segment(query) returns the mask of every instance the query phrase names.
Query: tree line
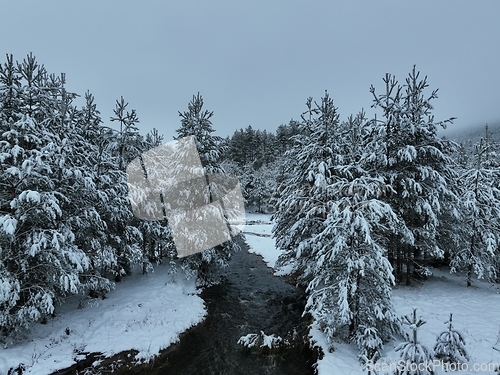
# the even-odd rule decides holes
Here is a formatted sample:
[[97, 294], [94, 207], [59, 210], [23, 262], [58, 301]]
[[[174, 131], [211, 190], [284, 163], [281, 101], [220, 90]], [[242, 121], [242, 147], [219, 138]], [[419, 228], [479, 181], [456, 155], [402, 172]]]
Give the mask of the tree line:
[[[0, 336], [11, 336], [54, 313], [56, 306], [68, 295], [83, 293], [102, 297], [136, 265], [142, 266], [143, 272], [151, 272], [153, 263], [169, 262], [172, 274], [180, 270], [197, 279], [201, 286], [217, 282], [221, 270], [238, 246], [232, 241], [180, 260], [177, 255], [167, 220], [149, 221], [136, 219], [132, 213], [128, 192], [126, 169], [128, 163], [146, 151], [163, 143], [163, 137], [155, 128], [143, 137], [139, 132], [137, 114], [122, 97], [117, 101], [110, 122], [117, 125], [113, 128], [104, 124], [91, 92], [84, 93], [85, 103], [80, 109], [72, 103], [78, 95], [65, 90], [66, 76], [50, 74], [31, 53], [19, 63], [9, 54], [0, 69]], [[178, 138], [193, 135], [205, 145], [198, 148], [203, 166], [209, 172], [215, 170], [222, 140], [214, 136], [209, 113], [203, 110], [203, 98], [199, 95], [193, 97], [186, 112], [179, 112], [182, 126], [177, 130]]]

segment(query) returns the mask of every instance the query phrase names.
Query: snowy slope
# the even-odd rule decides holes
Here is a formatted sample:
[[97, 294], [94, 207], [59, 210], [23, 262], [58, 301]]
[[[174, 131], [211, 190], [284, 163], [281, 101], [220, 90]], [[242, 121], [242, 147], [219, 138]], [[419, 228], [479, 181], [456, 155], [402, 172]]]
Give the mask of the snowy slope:
[[75, 363], [79, 352], [101, 352], [108, 356], [130, 349], [139, 351], [136, 360], [147, 361], [160, 351], [178, 340], [180, 333], [203, 320], [206, 312], [203, 301], [198, 295], [193, 282], [185, 280], [178, 275], [174, 283], [168, 273], [168, 266], [156, 266], [154, 273], [146, 275], [136, 274], [123, 279], [122, 283], [117, 283], [115, 290], [109, 293], [106, 299], [94, 299], [82, 309], [77, 308], [81, 296], [73, 297], [57, 309], [57, 316], [44, 325], [37, 324], [23, 342], [0, 349], [0, 374], [7, 374], [8, 369], [22, 363], [28, 368], [25, 374], [49, 374], [54, 371], [68, 367]]

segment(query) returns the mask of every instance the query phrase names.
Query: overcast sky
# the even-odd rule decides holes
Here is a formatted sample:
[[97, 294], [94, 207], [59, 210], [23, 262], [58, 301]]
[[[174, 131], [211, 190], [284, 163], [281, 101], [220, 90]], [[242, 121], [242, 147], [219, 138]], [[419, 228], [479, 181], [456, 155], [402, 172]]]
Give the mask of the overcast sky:
[[299, 119], [308, 96], [319, 99], [327, 89], [335, 102], [343, 119], [363, 108], [371, 115], [372, 97], [368, 89], [372, 83], [381, 94], [384, 88], [382, 79], [387, 71], [403, 82], [415, 63], [423, 75], [427, 75], [430, 89], [439, 88], [439, 98], [434, 101], [436, 120], [457, 116], [454, 128], [500, 122], [500, 3], [496, 0], [470, 1], [450, 0], [430, 1], [348, 1], [198, 0], [116, 1], [112, 0], [58, 1], [4, 1], [0, 4], [0, 52], [12, 54], [20, 61], [31, 51], [50, 73], [66, 72], [68, 89], [79, 94], [89, 90], [94, 94], [104, 121], [108, 123], [116, 100], [123, 96], [138, 113], [143, 134], [155, 126], [170, 140], [181, 122], [177, 111], [184, 111], [193, 94], [200, 92], [205, 100], [205, 108], [214, 112], [213, 125], [220, 136], [230, 135], [237, 129], [251, 125], [255, 128], [272, 130], [293, 118]]

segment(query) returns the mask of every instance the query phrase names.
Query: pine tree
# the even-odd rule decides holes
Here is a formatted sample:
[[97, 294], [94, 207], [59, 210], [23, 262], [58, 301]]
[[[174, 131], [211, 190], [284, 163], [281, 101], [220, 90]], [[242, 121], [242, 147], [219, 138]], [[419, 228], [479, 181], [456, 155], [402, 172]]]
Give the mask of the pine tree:
[[258, 157], [258, 151], [259, 143], [257, 137], [257, 133], [250, 124], [245, 128], [244, 135], [245, 139], [244, 146], [244, 150], [246, 157], [246, 163], [251, 163], [255, 162]]
[[164, 141], [164, 136], [159, 134], [159, 133], [158, 129], [154, 128], [150, 131], [150, 132], [146, 134], [145, 142], [147, 150], [162, 145]]
[[421, 344], [418, 338], [418, 331], [421, 326], [426, 323], [421, 318], [417, 318], [416, 309], [414, 307], [412, 316], [405, 316], [403, 322], [410, 327], [411, 332], [406, 342], [402, 343], [395, 348], [396, 352], [400, 352], [400, 357], [403, 362], [402, 368], [398, 368], [397, 375], [416, 375], [435, 374], [431, 366], [432, 358], [431, 351]]
[[56, 303], [64, 296], [81, 291], [85, 286], [79, 277], [91, 267], [86, 253], [75, 244], [75, 232], [67, 220], [70, 182], [61, 181], [62, 177], [77, 172], [78, 168], [66, 162], [71, 153], [67, 138], [63, 138], [64, 130], [68, 123], [67, 108], [73, 95], [64, 92], [64, 77], [49, 76], [44, 68], [31, 54], [15, 67], [10, 56], [2, 70], [2, 89], [1, 106], [7, 105], [7, 112], [2, 111], [2, 127], [7, 130], [0, 135], [0, 181], [2, 181], [0, 199], [0, 275], [2, 282], [0, 325], [3, 334], [12, 334], [53, 313]]
[[[361, 324], [359, 328], [359, 333], [356, 337], [356, 344], [359, 350], [359, 358], [362, 363], [367, 367], [374, 364], [380, 359], [383, 346], [383, 342], [381, 338], [377, 329], [373, 327], [368, 327]], [[368, 374], [371, 375], [371, 373], [368, 369]]]
[[363, 339], [367, 329], [374, 339], [383, 343], [391, 339], [394, 333], [398, 332], [399, 322], [394, 310], [391, 299], [391, 287], [394, 282], [391, 265], [385, 257], [388, 231], [398, 232], [400, 225], [398, 219], [389, 205], [379, 200], [391, 188], [384, 184], [382, 180], [364, 176], [359, 176], [350, 181], [344, 178], [329, 187], [339, 192], [326, 219], [322, 232], [311, 239], [312, 255], [309, 267], [312, 279], [307, 288], [309, 296], [306, 309], [321, 326], [332, 344], [335, 338], [351, 339], [358, 344], [361, 353], [369, 353], [371, 343]]
[[21, 106], [21, 98], [22, 78], [20, 73], [17, 69], [12, 55], [7, 55], [7, 62], [3, 64], [0, 64], [0, 101], [1, 105], [0, 118], [1, 121], [0, 126], [2, 133], [8, 130], [8, 124], [20, 119], [20, 114], [19, 110]]
[[488, 137], [488, 128], [486, 134], [474, 147], [470, 162], [463, 171], [458, 180], [458, 185], [461, 193], [463, 237], [468, 240], [460, 242], [460, 246], [451, 252], [451, 259], [450, 263], [452, 272], [467, 270], [466, 278], [467, 286], [471, 286], [473, 273], [480, 279], [484, 277], [495, 279], [496, 275], [496, 266], [495, 261], [499, 253], [498, 247], [500, 243], [500, 191], [497, 184], [500, 179], [500, 172], [496, 157], [496, 144]]
[[228, 143], [227, 159], [228, 159], [234, 162], [242, 169], [247, 163], [247, 156], [245, 152], [245, 136], [242, 128], [234, 132]]
[[176, 131], [178, 136], [175, 138], [178, 139], [190, 136], [194, 136], [196, 145], [202, 165], [206, 173], [210, 174], [221, 173], [225, 173], [219, 165], [220, 157], [224, 150], [221, 149], [222, 138], [218, 136], [212, 135], [215, 131], [212, 126], [211, 119], [214, 113], [203, 109], [204, 102], [202, 96], [198, 93], [188, 104], [188, 111], [178, 113], [181, 118], [181, 127]]
[[378, 144], [376, 153], [372, 158], [378, 160], [379, 166], [378, 171], [387, 183], [394, 187], [395, 193], [386, 199], [397, 215], [401, 216], [411, 233], [411, 237], [401, 238], [395, 236], [391, 242], [393, 246], [389, 252], [389, 258], [393, 264], [398, 281], [402, 281], [403, 269], [406, 268], [406, 283], [410, 285], [410, 278], [414, 262], [430, 257], [442, 257], [444, 253], [437, 241], [440, 215], [446, 210], [453, 210], [456, 198], [448, 186], [453, 179], [453, 162], [450, 156], [454, 145], [437, 137], [437, 129], [452, 122], [454, 118], [441, 122], [435, 122], [432, 113], [433, 108], [431, 101], [437, 97], [437, 90], [432, 91], [427, 98], [424, 91], [428, 86], [426, 78], [420, 79], [419, 74], [414, 67], [403, 86], [399, 85], [395, 78], [388, 73], [385, 78], [386, 92], [381, 95], [376, 95], [374, 86], [370, 90], [375, 98], [372, 107], [382, 108], [384, 120], [376, 122], [373, 141]]
[[286, 151], [293, 147], [294, 143], [293, 138], [296, 134], [297, 136], [300, 132], [300, 122], [295, 120], [291, 119], [288, 124], [283, 124], [279, 126], [276, 131], [275, 144], [275, 155], [280, 156], [284, 155]]
[[[227, 190], [226, 186], [229, 176], [224, 177], [225, 172], [220, 165], [219, 162], [224, 150], [221, 149], [222, 143], [222, 138], [212, 134], [214, 131], [211, 120], [214, 113], [203, 109], [204, 102], [202, 96], [198, 93], [188, 104], [188, 111], [178, 113], [181, 118], [181, 126], [177, 131], [177, 141], [193, 135], [205, 176], [204, 187], [206, 185], [205, 204], [209, 204], [224, 196]], [[186, 273], [196, 276], [199, 285], [211, 285], [220, 281], [221, 271], [226, 267], [231, 256], [239, 247], [235, 239], [231, 239], [222, 244], [184, 258], [181, 265]], [[225, 212], [230, 218], [232, 213]], [[194, 193], [199, 194], [200, 190]]]
[[117, 150], [119, 155], [120, 169], [124, 170], [127, 163], [139, 156], [144, 151], [145, 147], [144, 143], [138, 129], [137, 125], [139, 122], [136, 111], [133, 108], [130, 112], [126, 110], [129, 103], [127, 103], [122, 96], [119, 101], [117, 99], [115, 109], [113, 110], [115, 116], [111, 117], [111, 121], [119, 122], [120, 128], [116, 138], [117, 145]]
[[143, 137], [139, 134], [138, 126], [139, 120], [135, 109], [127, 111], [128, 103], [122, 98], [116, 101], [114, 116], [109, 119], [113, 122], [118, 122], [120, 126], [119, 130], [105, 128], [102, 134], [104, 142], [100, 145], [108, 155], [108, 160], [102, 160], [105, 165], [99, 178], [99, 187], [107, 192], [108, 198], [108, 204], [104, 211], [102, 216], [107, 225], [108, 235], [107, 249], [109, 254], [106, 258], [114, 256], [117, 265], [111, 264], [107, 271], [114, 275], [118, 282], [123, 275], [130, 274], [133, 265], [142, 263], [144, 259], [141, 245], [143, 241], [141, 232], [138, 228], [138, 223], [132, 212], [129, 197], [126, 174], [126, 166], [134, 159], [138, 157], [145, 151], [146, 147]]
[[362, 111], [355, 117], [351, 116], [339, 128], [337, 143], [341, 152], [338, 164], [332, 169], [335, 177], [328, 186], [330, 197], [329, 210], [321, 232], [310, 240], [312, 251], [310, 262], [311, 281], [307, 288], [309, 295], [306, 309], [323, 328], [331, 344], [336, 337], [351, 340], [357, 343], [362, 361], [377, 361], [384, 342], [389, 340], [399, 329], [399, 322], [394, 312], [389, 292], [394, 282], [391, 266], [386, 258], [388, 235], [404, 229], [389, 205], [380, 200], [392, 190], [380, 177], [370, 177], [364, 155], [370, 123], [366, 119]]
[[[176, 273], [176, 265], [174, 261], [176, 254], [175, 247], [167, 220], [139, 220], [137, 226], [142, 234], [142, 251], [144, 256], [143, 265], [143, 273], [152, 272], [152, 263], [160, 264], [165, 257], [172, 267], [172, 272]], [[163, 144], [163, 136], [159, 134], [158, 129], [154, 128], [145, 136], [146, 150], [155, 149]], [[149, 168], [151, 173], [151, 168]]]
[[269, 166], [262, 166], [257, 170], [256, 169], [249, 167], [248, 177], [250, 177], [247, 185], [246, 186], [248, 205], [256, 208], [257, 212], [264, 212], [266, 204], [268, 199], [272, 193], [271, 188], [273, 184], [271, 180], [273, 176], [271, 176]]
[[277, 127], [276, 133], [275, 148], [279, 156], [280, 155], [285, 155], [283, 154], [287, 151], [288, 145], [289, 137], [286, 126], [282, 124]]
[[113, 263], [114, 256], [108, 250], [108, 236], [107, 225], [104, 219], [104, 211], [109, 208], [106, 192], [100, 189], [100, 179], [103, 172], [103, 162], [109, 162], [110, 157], [100, 145], [102, 141], [102, 121], [93, 96], [90, 92], [85, 92], [85, 105], [80, 109], [72, 108], [70, 115], [70, 120], [66, 127], [71, 130], [71, 135], [65, 144], [71, 151], [66, 164], [73, 166], [73, 170], [65, 171], [65, 179], [64, 194], [68, 197], [65, 220], [70, 224], [75, 235], [75, 243], [89, 258], [91, 268], [80, 277], [88, 289], [102, 294], [109, 291], [113, 288], [113, 284], [106, 276], [106, 269], [116, 269], [117, 265]]
[[300, 283], [307, 285], [314, 273], [313, 264], [310, 260], [312, 256], [312, 247], [311, 240], [323, 230], [324, 222], [329, 209], [328, 204], [330, 200], [328, 187], [334, 177], [332, 173], [334, 167], [339, 161], [339, 155], [335, 141], [336, 132], [340, 125], [338, 112], [327, 92], [319, 104], [314, 103], [310, 97], [306, 102], [307, 111], [302, 114], [303, 121], [300, 125], [301, 133], [294, 137], [295, 146], [286, 153], [286, 167], [291, 178], [283, 181], [279, 190], [279, 197], [276, 203], [277, 212], [273, 216], [274, 223], [273, 236], [276, 240], [276, 246], [283, 252], [278, 261], [278, 267], [290, 267], [298, 274]]
[[273, 133], [267, 132], [265, 129], [262, 133], [262, 143], [260, 147], [261, 149], [261, 153], [262, 163], [265, 165], [273, 163], [276, 157], [275, 152], [274, 146], [276, 137]]
[[445, 363], [456, 364], [467, 361], [470, 359], [465, 346], [466, 344], [463, 334], [454, 329], [452, 321], [452, 313], [449, 319], [445, 324], [447, 325], [447, 330], [441, 333], [437, 338], [434, 350], [434, 357]]

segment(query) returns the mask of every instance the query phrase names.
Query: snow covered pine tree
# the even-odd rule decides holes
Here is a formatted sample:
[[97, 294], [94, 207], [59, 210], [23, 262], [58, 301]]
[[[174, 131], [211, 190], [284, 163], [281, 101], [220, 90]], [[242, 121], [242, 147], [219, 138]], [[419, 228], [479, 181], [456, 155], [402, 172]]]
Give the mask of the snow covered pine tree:
[[412, 316], [404, 316], [404, 323], [409, 326], [411, 333], [407, 338], [407, 341], [399, 345], [395, 349], [396, 352], [400, 351], [400, 357], [402, 361], [395, 375], [417, 375], [434, 374], [434, 372], [431, 365], [432, 359], [431, 351], [419, 342], [418, 337], [418, 329], [425, 323], [421, 318], [417, 318], [416, 308], [414, 308]]
[[[194, 136], [196, 146], [206, 178], [207, 194], [207, 204], [215, 200], [214, 198], [224, 195], [225, 189], [223, 178], [225, 172], [220, 165], [220, 158], [223, 150], [221, 149], [223, 142], [222, 138], [212, 134], [215, 130], [213, 129], [211, 119], [214, 113], [203, 109], [203, 97], [198, 93], [188, 104], [188, 111], [178, 113], [181, 118], [181, 126], [177, 131], [178, 136], [175, 139], [180, 139], [190, 136]], [[181, 266], [187, 274], [194, 275], [200, 285], [208, 286], [220, 282], [221, 270], [225, 268], [234, 251], [238, 250], [239, 246], [236, 240], [232, 239], [222, 244], [184, 258]], [[216, 174], [220, 176], [216, 179], [212, 180], [208, 176]]]
[[329, 96], [327, 92], [319, 104], [313, 102], [311, 97], [306, 101], [307, 111], [302, 114], [302, 121], [299, 125], [299, 134], [293, 137], [294, 146], [285, 154], [285, 172], [290, 178], [282, 182], [278, 198], [276, 202], [276, 212], [273, 216], [274, 226], [272, 232], [275, 239], [277, 248], [283, 252], [278, 259], [277, 266], [282, 268], [289, 267], [298, 275], [298, 282], [306, 286], [315, 273], [314, 257], [311, 242], [313, 238], [323, 230], [323, 226], [329, 207], [328, 185], [331, 184], [333, 167], [339, 163], [339, 152], [335, 139], [336, 134], [340, 124], [337, 109]]
[[452, 250], [450, 255], [451, 259], [450, 263], [452, 272], [465, 270], [467, 286], [471, 286], [473, 273], [480, 279], [484, 277], [495, 280], [498, 263], [500, 239], [500, 191], [498, 183], [500, 179], [500, 171], [496, 153], [497, 146], [488, 135], [488, 128], [486, 128], [486, 134], [473, 148], [472, 154], [458, 180], [458, 184], [461, 194], [462, 230], [463, 236], [467, 240], [460, 243], [458, 247]]
[[362, 150], [367, 150], [366, 137], [371, 129], [362, 112], [355, 117], [351, 117], [340, 127], [337, 137], [342, 153], [338, 164], [332, 168], [334, 177], [328, 186], [330, 201], [328, 202], [329, 210], [321, 232], [310, 240], [309, 246], [312, 250], [311, 265], [309, 269], [313, 270], [307, 290], [309, 296], [306, 308], [332, 345], [335, 337], [355, 341], [360, 352], [360, 360], [364, 363], [377, 361], [380, 357], [383, 344], [392, 338], [400, 329], [399, 320], [394, 311], [390, 294], [394, 279], [391, 266], [386, 257], [388, 239], [391, 233], [399, 233], [402, 237], [409, 234], [402, 233], [405, 229], [389, 204], [384, 203], [381, 199], [391, 192], [391, 187], [385, 184], [382, 178], [370, 175], [370, 164]]
[[410, 284], [413, 266], [418, 261], [422, 261], [430, 257], [441, 258], [444, 252], [439, 246], [437, 240], [440, 215], [455, 208], [458, 200], [449, 187], [454, 174], [453, 161], [450, 156], [453, 150], [453, 143], [437, 138], [437, 129], [452, 122], [453, 118], [440, 122], [435, 122], [432, 112], [431, 100], [437, 98], [437, 90], [432, 91], [429, 97], [424, 97], [424, 92], [428, 85], [425, 78], [421, 80], [414, 66], [404, 85], [400, 86], [394, 77], [389, 74], [385, 76], [386, 93], [377, 96], [372, 85], [370, 90], [374, 98], [373, 107], [383, 109], [384, 120], [377, 122], [373, 141], [378, 144], [379, 175], [384, 178], [385, 183], [393, 186], [395, 193], [387, 196], [384, 200], [391, 205], [395, 213], [403, 219], [406, 226], [411, 232], [411, 236], [403, 238], [395, 234], [391, 241], [388, 256], [395, 270], [395, 275], [398, 282], [403, 282], [403, 269], [406, 274], [406, 284]]
[[453, 314], [450, 314], [449, 321], [445, 322], [448, 326], [446, 331], [442, 332], [437, 338], [434, 350], [434, 357], [445, 363], [452, 364], [458, 364], [462, 362], [466, 362], [470, 359], [465, 346], [466, 344], [463, 334], [455, 329], [452, 322]]

